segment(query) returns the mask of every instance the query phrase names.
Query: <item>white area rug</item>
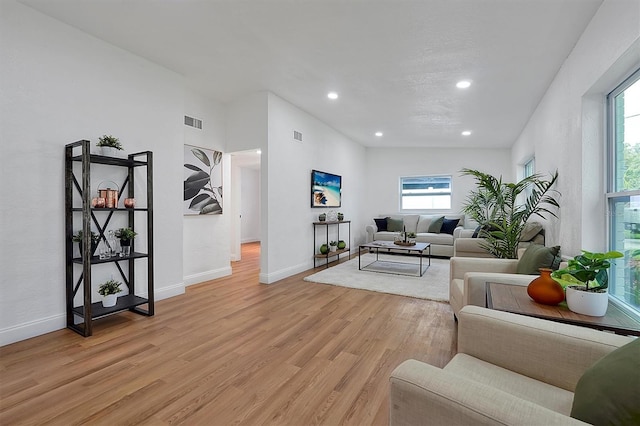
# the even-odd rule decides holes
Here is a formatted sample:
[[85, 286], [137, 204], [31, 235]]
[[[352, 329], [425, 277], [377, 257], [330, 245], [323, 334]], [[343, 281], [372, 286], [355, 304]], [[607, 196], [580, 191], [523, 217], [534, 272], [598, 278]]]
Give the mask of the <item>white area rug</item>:
[[[372, 268], [388, 270], [392, 273], [384, 273], [358, 269], [358, 257], [303, 278], [307, 281], [406, 296], [437, 301], [449, 301], [449, 259], [431, 259], [431, 265], [424, 273], [422, 277], [401, 275], [395, 274], [406, 272], [417, 274], [419, 259], [407, 256], [380, 255], [379, 260], [384, 261], [369, 267]], [[375, 260], [375, 254], [362, 254], [362, 266], [367, 265]], [[411, 263], [411, 265], [403, 265], [387, 262], [404, 262]], [[423, 259], [423, 268], [428, 265], [428, 259]]]

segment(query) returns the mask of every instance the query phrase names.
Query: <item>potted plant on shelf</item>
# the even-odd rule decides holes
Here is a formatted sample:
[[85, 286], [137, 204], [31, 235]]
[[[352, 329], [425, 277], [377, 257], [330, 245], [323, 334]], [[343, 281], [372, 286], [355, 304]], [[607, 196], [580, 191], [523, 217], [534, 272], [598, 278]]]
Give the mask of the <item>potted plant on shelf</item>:
[[617, 251], [611, 251], [604, 253], [594, 253], [582, 250], [582, 254], [568, 261], [568, 267], [553, 272], [551, 276], [565, 288], [567, 305], [571, 311], [581, 314], [599, 317], [606, 314], [608, 303], [608, 270], [611, 265], [610, 259], [620, 258], [625, 255]]
[[340, 212], [339, 213], [338, 211], [337, 216], [338, 221], [343, 221], [344, 219], [344, 214]]
[[318, 219], [319, 217], [319, 221], [323, 222], [326, 221], [327, 216], [326, 213], [321, 213], [320, 215], [319, 213]]
[[98, 289], [98, 293], [104, 297], [102, 301], [103, 307], [111, 307], [115, 305], [117, 301], [117, 294], [121, 291], [120, 287], [121, 283], [112, 279], [100, 285]]
[[[93, 256], [98, 246], [100, 240], [100, 236], [96, 233], [91, 230], [91, 247], [90, 256]], [[72, 236], [72, 241], [78, 243], [79, 247], [80, 254], [82, 257], [83, 243], [84, 239], [82, 230], [80, 230]]]
[[120, 228], [115, 232], [115, 236], [120, 239], [120, 243], [122, 250], [123, 256], [129, 256], [131, 251], [130, 247], [133, 240], [137, 233], [130, 228]]
[[123, 150], [123, 146], [119, 141], [119, 139], [111, 135], [104, 135], [99, 138], [97, 145], [101, 150], [101, 154], [107, 156], [119, 156], [119, 151]]
[[330, 252], [336, 252], [337, 250], [337, 246], [338, 242], [336, 241], [332, 241], [328, 244], [330, 244]]

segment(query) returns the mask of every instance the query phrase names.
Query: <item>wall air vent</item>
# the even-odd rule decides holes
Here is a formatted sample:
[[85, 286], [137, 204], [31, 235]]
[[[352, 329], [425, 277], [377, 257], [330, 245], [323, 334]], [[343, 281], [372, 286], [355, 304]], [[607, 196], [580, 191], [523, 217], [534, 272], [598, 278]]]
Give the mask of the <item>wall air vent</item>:
[[185, 125], [199, 129], [202, 129], [202, 120], [187, 116], [185, 116], [184, 119], [184, 123]]
[[303, 140], [303, 138], [302, 133], [294, 130], [293, 133], [293, 138], [295, 141], [302, 142]]

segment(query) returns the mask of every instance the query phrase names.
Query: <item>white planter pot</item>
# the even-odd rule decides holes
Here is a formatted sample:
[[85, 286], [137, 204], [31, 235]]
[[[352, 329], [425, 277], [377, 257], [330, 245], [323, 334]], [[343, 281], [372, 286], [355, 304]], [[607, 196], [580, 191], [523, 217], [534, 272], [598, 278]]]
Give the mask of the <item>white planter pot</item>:
[[337, 246], [330, 246], [330, 252], [336, 252], [337, 250]]
[[100, 150], [101, 155], [105, 156], [114, 157], [120, 158], [122, 155], [122, 151], [112, 147], [102, 146], [101, 145]]
[[117, 295], [115, 294], [105, 295], [102, 301], [103, 308], [104, 307], [110, 307], [115, 306], [115, 305], [117, 301]]
[[580, 314], [598, 317], [604, 316], [606, 313], [608, 305], [608, 292], [605, 291], [601, 293], [578, 290], [570, 286], [566, 286], [566, 299], [568, 307], [571, 311]]

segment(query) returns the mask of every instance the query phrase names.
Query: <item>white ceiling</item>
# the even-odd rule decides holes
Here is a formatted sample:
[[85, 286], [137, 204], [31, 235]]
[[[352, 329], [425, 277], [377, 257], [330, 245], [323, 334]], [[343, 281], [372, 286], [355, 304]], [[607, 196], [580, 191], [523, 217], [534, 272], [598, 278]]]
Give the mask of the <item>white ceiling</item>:
[[[254, 91], [270, 90], [354, 140], [366, 146], [439, 147], [511, 147], [552, 80], [603, 0], [594, 0], [292, 0], [20, 0], [24, 4], [185, 76], [190, 85], [210, 98], [227, 103]], [[458, 90], [454, 84], [462, 78], [473, 81], [470, 89]], [[325, 96], [332, 89], [340, 94], [335, 102]], [[461, 137], [461, 130], [472, 130], [472, 136]], [[381, 139], [373, 135], [379, 130], [385, 133]]]

